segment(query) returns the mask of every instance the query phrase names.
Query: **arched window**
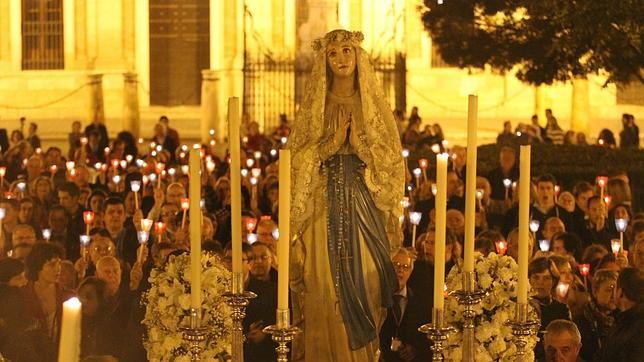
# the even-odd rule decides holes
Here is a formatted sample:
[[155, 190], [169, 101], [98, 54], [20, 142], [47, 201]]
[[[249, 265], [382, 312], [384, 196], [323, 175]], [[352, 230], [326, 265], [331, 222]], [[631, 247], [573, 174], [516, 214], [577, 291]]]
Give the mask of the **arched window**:
[[22, 69], [29, 70], [64, 69], [64, 47], [63, 18], [63, 0], [22, 0]]

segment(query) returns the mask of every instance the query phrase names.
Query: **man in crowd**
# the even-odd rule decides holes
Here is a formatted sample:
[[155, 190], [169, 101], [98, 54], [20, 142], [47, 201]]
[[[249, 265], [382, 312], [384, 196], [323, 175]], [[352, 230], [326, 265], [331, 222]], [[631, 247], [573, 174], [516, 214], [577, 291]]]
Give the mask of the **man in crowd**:
[[79, 203], [80, 190], [76, 184], [72, 182], [66, 182], [58, 188], [58, 197], [60, 205], [64, 208], [67, 215], [68, 224], [67, 227], [67, 235], [63, 245], [65, 247], [67, 259], [76, 260], [80, 255], [80, 235], [84, 233], [85, 227], [83, 219], [83, 213], [84, 209]]
[[612, 362], [624, 362], [641, 361], [644, 354], [644, 273], [638, 269], [629, 267], [622, 270], [619, 275], [615, 292], [615, 301], [620, 312], [616, 319], [616, 324], [610, 333], [602, 354], [601, 361]]
[[546, 174], [538, 178], [536, 183], [537, 189], [537, 197], [531, 208], [532, 219], [540, 220], [542, 226], [548, 218], [555, 216], [559, 218], [563, 222], [567, 229], [571, 229], [573, 225], [571, 214], [560, 206], [555, 203], [555, 191], [556, 181], [553, 175]]
[[557, 217], [552, 216], [548, 218], [545, 222], [540, 230], [542, 230], [541, 234], [541, 238], [539, 240], [543, 239], [551, 241], [552, 246], [552, 238], [555, 234], [560, 233], [566, 232], [566, 227], [562, 220]]
[[275, 350], [275, 345], [267, 335], [261, 330], [265, 327], [276, 323], [275, 312], [277, 305], [277, 282], [271, 278], [272, 264], [271, 262], [273, 257], [268, 245], [256, 241], [251, 247], [250, 260], [250, 277], [247, 290], [257, 294], [257, 298], [251, 300], [248, 306], [246, 316], [244, 320], [244, 330], [248, 342], [244, 346], [244, 352], [245, 360], [252, 361], [273, 361], [276, 359]]
[[578, 358], [581, 347], [581, 335], [576, 325], [572, 321], [561, 319], [550, 322], [546, 328], [544, 338], [544, 345], [546, 361], [551, 362], [575, 362], [580, 360]]
[[[492, 188], [491, 198], [495, 200], [505, 200], [506, 190], [503, 181], [505, 179], [509, 179], [512, 181], [518, 180], [519, 174], [516, 164], [516, 155], [514, 149], [510, 147], [502, 147], [499, 153], [499, 166], [491, 171], [487, 176]], [[512, 200], [512, 188], [508, 188], [508, 199]]]
[[585, 246], [592, 244], [601, 244], [610, 250], [610, 240], [613, 236], [613, 234], [609, 228], [606, 217], [606, 206], [599, 196], [593, 196], [588, 199], [587, 210], [587, 219], [583, 229], [580, 230], [580, 234]]
[[12, 237], [12, 250], [11, 256], [14, 258], [19, 259], [24, 261], [31, 250], [33, 246], [36, 242], [36, 235], [33, 227], [27, 224], [18, 224], [15, 228]]
[[166, 115], [162, 115], [159, 119], [159, 122], [163, 124], [166, 127], [167, 131], [167, 136], [173, 140], [174, 144], [178, 145], [180, 144], [180, 140], [178, 132], [174, 129], [169, 126], [169, 119]]
[[126, 223], [125, 206], [123, 200], [117, 197], [110, 197], [104, 201], [104, 220], [105, 226], [109, 234], [109, 238], [115, 241], [117, 249], [117, 255], [126, 262], [133, 265], [137, 257], [137, 249], [139, 245], [134, 225], [130, 222]]
[[589, 183], [585, 181], [580, 181], [575, 184], [572, 190], [572, 193], [575, 199], [575, 208], [572, 214], [573, 219], [575, 226], [575, 233], [579, 234], [581, 229], [582, 231], [585, 227], [588, 213], [587, 205], [588, 207], [588, 199], [595, 195], [593, 186]]
[[418, 331], [418, 327], [429, 322], [429, 316], [428, 309], [414, 293], [407, 283], [414, 267], [414, 256], [406, 249], [401, 248], [397, 251], [392, 260], [398, 281], [398, 290], [394, 295], [393, 306], [388, 309], [386, 319], [380, 331], [380, 348], [384, 362], [413, 361], [430, 361], [431, 356], [425, 335]]
[[135, 266], [130, 273], [130, 277], [129, 288], [122, 288], [122, 270], [119, 260], [111, 256], [104, 256], [99, 259], [96, 264], [96, 277], [106, 283], [106, 297], [107, 301], [106, 310], [105, 326], [111, 333], [104, 333], [110, 340], [108, 344], [112, 355], [121, 356], [125, 341], [123, 337], [130, 315], [130, 309], [132, 306], [132, 302], [136, 296], [132, 291], [137, 289], [143, 275], [140, 266]]
[[48, 218], [49, 224], [51, 231], [51, 236], [49, 240], [59, 242], [62, 246], [66, 243], [68, 232], [67, 230], [69, 221], [67, 213], [64, 207], [60, 205], [55, 205], [50, 209]]

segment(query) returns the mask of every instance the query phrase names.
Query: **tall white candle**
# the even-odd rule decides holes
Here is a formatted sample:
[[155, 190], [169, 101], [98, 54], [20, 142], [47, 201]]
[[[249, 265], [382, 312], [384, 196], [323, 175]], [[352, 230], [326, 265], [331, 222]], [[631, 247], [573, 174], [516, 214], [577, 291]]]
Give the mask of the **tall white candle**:
[[59, 345], [59, 349], [58, 362], [75, 362], [79, 361], [80, 357], [81, 327], [81, 311], [82, 305], [78, 298], [73, 297], [63, 303], [63, 307], [61, 331], [61, 335]]
[[474, 259], [473, 255], [474, 251], [475, 228], [476, 186], [477, 154], [477, 118], [478, 98], [474, 95], [469, 95], [468, 102], [467, 151], [466, 168], [466, 183], [465, 212], [464, 257], [464, 272], [470, 272], [474, 270]]
[[290, 179], [291, 165], [290, 150], [279, 150], [279, 239], [277, 247], [279, 267], [278, 274], [278, 309], [283, 310], [288, 309], [289, 256], [290, 236]]
[[528, 260], [529, 230], [530, 190], [531, 184], [530, 170], [531, 150], [531, 146], [527, 145], [520, 148], [520, 160], [519, 211], [519, 244], [518, 277], [517, 302], [523, 304], [527, 303], [528, 279], [528, 267], [529, 259]]
[[189, 160], [189, 170], [190, 174], [189, 183], [189, 199], [190, 205], [189, 209], [190, 217], [190, 222], [189, 229], [190, 233], [191, 277], [191, 307], [195, 309], [199, 309], [201, 305], [201, 211], [200, 207], [201, 193], [201, 181], [200, 176], [201, 164], [200, 149], [190, 149]]
[[435, 231], [434, 271], [434, 308], [439, 309], [443, 309], [444, 302], [445, 256], [446, 232], [446, 214], [447, 200], [446, 196], [447, 186], [447, 168], [448, 154], [439, 154], [436, 156], [437, 164], [437, 190], [435, 206], [435, 220], [436, 224]]
[[228, 101], [228, 135], [229, 149], [231, 161], [230, 166], [231, 198], [231, 224], [232, 228], [231, 232], [232, 240], [232, 266], [233, 274], [238, 273], [242, 273], [242, 257], [241, 208], [240, 151], [240, 134], [239, 111], [239, 98], [235, 97], [231, 97]]

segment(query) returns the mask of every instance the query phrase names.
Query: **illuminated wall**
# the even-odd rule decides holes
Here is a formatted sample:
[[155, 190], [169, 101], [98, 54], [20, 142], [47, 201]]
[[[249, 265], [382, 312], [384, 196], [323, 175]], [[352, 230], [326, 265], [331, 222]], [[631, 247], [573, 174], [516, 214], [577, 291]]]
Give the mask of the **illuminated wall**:
[[[537, 108], [552, 108], [564, 128], [570, 127], [573, 105], [581, 128], [588, 127], [590, 136], [595, 136], [600, 128], [607, 127], [618, 130], [621, 112], [642, 113], [643, 107], [617, 105], [614, 85], [602, 89], [603, 77], [592, 77], [576, 91], [577, 101], [573, 102], [573, 85], [556, 85], [542, 88], [539, 92], [517, 81], [512, 75], [500, 76], [488, 71], [474, 72], [441, 66], [441, 62], [433, 54], [431, 41], [422, 26], [417, 8], [418, 0], [209, 0], [209, 58], [211, 82], [208, 89], [205, 110], [196, 105], [171, 107], [150, 105], [150, 0], [63, 0], [64, 34], [64, 70], [21, 70], [21, 0], [1, 0], [0, 5], [0, 127], [17, 128], [20, 115], [39, 122], [44, 141], [64, 139], [73, 120], [90, 121], [93, 116], [91, 105], [95, 94], [88, 84], [91, 74], [102, 74], [102, 89], [105, 119], [112, 134], [122, 130], [129, 105], [124, 102], [125, 84], [124, 72], [136, 73], [138, 81], [137, 90], [142, 136], [149, 136], [154, 122], [162, 114], [168, 114], [173, 125], [189, 138], [197, 138], [212, 126], [220, 134], [224, 133], [225, 104], [229, 96], [241, 96], [244, 88], [244, 24], [246, 28], [246, 43], [251, 51], [259, 43], [274, 52], [295, 52], [306, 46], [296, 30], [312, 18], [321, 20], [325, 26], [315, 28], [309, 36], [340, 26], [363, 31], [366, 37], [365, 48], [376, 53], [386, 44], [406, 54], [407, 109], [416, 104], [425, 123], [440, 122], [448, 133], [458, 141], [464, 137], [467, 93], [480, 94], [479, 104], [482, 136], [491, 140], [501, 127], [502, 121], [508, 119], [514, 123], [527, 121]], [[266, 129], [275, 123], [274, 119], [257, 119]], [[584, 106], [584, 98], [590, 99], [588, 106]], [[249, 11], [244, 17], [244, 4]], [[248, 13], [253, 15], [250, 25]]]

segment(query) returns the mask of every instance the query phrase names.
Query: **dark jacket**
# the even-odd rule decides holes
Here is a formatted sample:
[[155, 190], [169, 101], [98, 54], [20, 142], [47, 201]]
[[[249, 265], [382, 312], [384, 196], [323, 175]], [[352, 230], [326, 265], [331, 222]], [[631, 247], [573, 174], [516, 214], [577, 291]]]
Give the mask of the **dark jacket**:
[[550, 322], [559, 319], [571, 320], [571, 314], [568, 306], [552, 298], [548, 298], [547, 300], [540, 300], [534, 297], [532, 302], [536, 302], [540, 317], [540, 324], [539, 335], [540, 339], [535, 348], [535, 357], [539, 359], [544, 357], [543, 333]]
[[584, 308], [582, 313], [573, 320], [580, 331], [582, 346], [580, 352], [580, 356], [587, 361], [595, 361], [599, 356], [600, 349], [605, 345], [608, 334], [611, 328], [615, 324], [612, 315], [605, 315], [599, 311], [592, 301]]
[[[505, 200], [505, 187], [503, 183], [503, 179], [507, 178], [513, 181], [518, 180], [519, 176], [519, 171], [516, 166], [511, 168], [507, 174], [499, 167], [492, 170], [487, 176], [488, 180], [490, 183], [492, 189], [491, 194], [491, 198], [497, 200]], [[508, 188], [508, 197], [512, 199], [513, 190], [512, 188]]]
[[411, 361], [427, 361], [431, 360], [431, 355], [429, 343], [426, 336], [417, 330], [419, 327], [430, 322], [429, 309], [414, 293], [408, 285], [407, 290], [407, 303], [401, 319], [399, 323], [397, 322], [393, 311], [393, 307], [388, 308], [387, 313], [387, 317], [380, 331], [380, 348], [382, 355], [382, 359], [387, 362], [395, 361], [393, 362], [404, 361], [399, 357], [398, 353], [391, 350], [392, 339], [397, 338], [404, 345], [412, 345], [418, 355]]
[[[246, 310], [246, 316], [243, 322], [243, 326], [244, 334], [248, 333], [250, 325], [256, 322], [260, 322], [263, 327], [274, 325], [276, 322], [277, 294], [277, 283], [273, 281], [261, 281], [251, 277], [248, 283], [247, 290], [257, 294], [257, 298], [251, 300]], [[269, 334], [261, 342], [257, 343], [247, 340], [244, 342], [244, 360], [249, 361], [263, 362], [276, 361], [276, 354], [275, 349], [277, 346], [271, 339]]]
[[619, 314], [616, 318], [616, 325], [610, 332], [605, 346], [602, 351], [600, 361], [609, 361], [613, 362], [626, 361], [630, 362], [641, 361], [644, 355], [644, 304], [640, 304], [632, 308]]
[[0, 284], [0, 352], [3, 357], [11, 361], [30, 362], [47, 362], [56, 360], [56, 354], [57, 346], [50, 340], [39, 326], [38, 320], [32, 317], [27, 311], [23, 292], [18, 288]]

